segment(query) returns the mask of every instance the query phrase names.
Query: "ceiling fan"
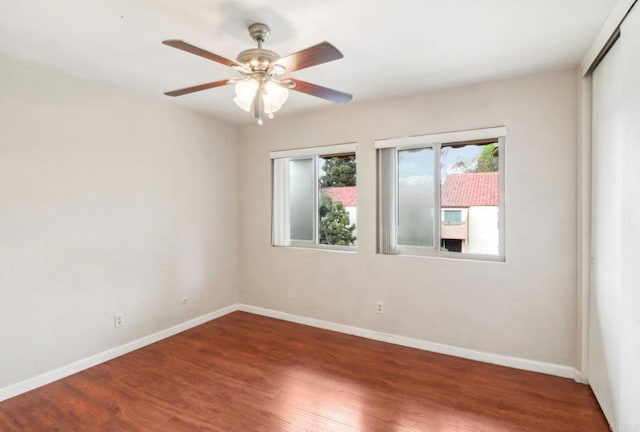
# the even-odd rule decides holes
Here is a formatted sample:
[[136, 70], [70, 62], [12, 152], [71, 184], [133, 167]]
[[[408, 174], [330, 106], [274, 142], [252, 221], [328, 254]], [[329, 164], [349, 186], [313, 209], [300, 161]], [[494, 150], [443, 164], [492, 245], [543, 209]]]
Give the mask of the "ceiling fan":
[[194, 54], [230, 67], [238, 71], [241, 77], [216, 81], [163, 93], [174, 97], [226, 85], [235, 84], [235, 103], [242, 109], [253, 114], [259, 125], [263, 125], [263, 114], [272, 119], [275, 112], [279, 110], [288, 98], [288, 89], [304, 93], [337, 103], [346, 103], [352, 100], [353, 95], [289, 77], [288, 73], [336, 60], [343, 58], [342, 53], [329, 42], [323, 42], [281, 58], [277, 53], [262, 47], [271, 29], [264, 23], [253, 23], [248, 28], [251, 37], [259, 47], [242, 51], [237, 57], [237, 61], [231, 60], [197, 47], [181, 40], [164, 40], [163, 44]]

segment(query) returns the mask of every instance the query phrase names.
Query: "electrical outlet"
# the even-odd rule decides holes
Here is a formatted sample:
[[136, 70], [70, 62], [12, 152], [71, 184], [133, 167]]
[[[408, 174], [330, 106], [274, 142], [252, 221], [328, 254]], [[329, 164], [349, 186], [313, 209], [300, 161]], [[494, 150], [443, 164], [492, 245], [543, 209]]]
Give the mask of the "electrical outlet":
[[115, 328], [123, 327], [124, 321], [123, 313], [119, 313], [114, 315], [114, 324]]
[[382, 301], [377, 301], [376, 306], [376, 313], [380, 314], [384, 313], [384, 305]]
[[188, 304], [188, 300], [185, 296], [185, 298], [182, 298], [181, 302], [182, 306], [187, 306]]

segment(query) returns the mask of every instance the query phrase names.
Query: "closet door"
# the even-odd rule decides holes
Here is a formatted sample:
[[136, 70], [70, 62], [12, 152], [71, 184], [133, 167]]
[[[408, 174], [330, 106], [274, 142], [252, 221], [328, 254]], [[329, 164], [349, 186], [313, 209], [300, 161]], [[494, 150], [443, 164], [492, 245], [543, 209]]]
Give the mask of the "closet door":
[[621, 137], [622, 147], [622, 157], [621, 180], [622, 185], [621, 202], [622, 223], [621, 234], [621, 309], [620, 313], [621, 335], [620, 341], [621, 355], [620, 376], [621, 374], [619, 417], [620, 430], [635, 430], [640, 432], [640, 5], [638, 2], [622, 25], [621, 54], [621, 94], [620, 99], [622, 119]]
[[620, 325], [620, 290], [621, 232], [622, 211], [621, 202], [621, 126], [620, 99], [621, 95], [620, 80], [620, 39], [612, 48], [593, 73], [592, 154], [592, 227], [591, 233], [592, 263], [590, 308], [589, 381], [610, 425], [617, 424], [616, 407], [619, 403]]
[[640, 431], [640, 186], [640, 6], [635, 6], [621, 25], [621, 36], [593, 73], [592, 152], [592, 261], [589, 339], [589, 381], [614, 431]]

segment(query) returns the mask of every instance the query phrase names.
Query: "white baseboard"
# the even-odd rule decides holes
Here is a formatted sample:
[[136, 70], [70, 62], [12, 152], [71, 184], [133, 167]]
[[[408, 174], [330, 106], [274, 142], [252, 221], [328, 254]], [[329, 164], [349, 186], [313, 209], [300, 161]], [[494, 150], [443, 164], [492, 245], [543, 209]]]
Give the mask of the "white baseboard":
[[526, 359], [490, 353], [381, 332], [301, 316], [279, 311], [243, 304], [234, 304], [122, 345], [74, 362], [70, 364], [5, 387], [0, 389], [0, 402], [71, 375], [128, 353], [225, 315], [238, 310], [342, 333], [433, 352], [524, 370], [542, 373], [567, 378], [571, 378], [578, 382], [584, 382], [579, 371], [572, 367]]
[[136, 350], [207, 322], [237, 310], [237, 304], [226, 307], [171, 327], [122, 345], [74, 362], [59, 368], [36, 376], [0, 389], [0, 401], [5, 400], [53, 382], [68, 376]]
[[288, 321], [324, 329], [394, 344], [473, 360], [488, 363], [524, 370], [573, 379], [582, 383], [580, 372], [573, 367], [491, 353], [464, 348], [407, 337], [390, 334], [331, 322], [243, 304], [236, 305], [238, 310]]
[[576, 369], [575, 372], [574, 380], [579, 383], [587, 385], [589, 385], [589, 382], [587, 378], [580, 370]]

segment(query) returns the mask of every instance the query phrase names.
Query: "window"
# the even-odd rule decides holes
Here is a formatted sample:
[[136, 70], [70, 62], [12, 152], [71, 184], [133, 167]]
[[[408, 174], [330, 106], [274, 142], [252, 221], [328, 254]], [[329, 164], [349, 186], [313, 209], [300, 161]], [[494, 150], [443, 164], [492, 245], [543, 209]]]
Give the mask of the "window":
[[356, 225], [357, 205], [355, 144], [340, 145], [278, 152], [273, 152], [270, 156], [273, 161], [273, 228], [272, 245], [277, 246], [295, 246], [346, 249], [352, 249], [356, 246], [357, 236]]
[[376, 141], [375, 145], [378, 151], [379, 195], [379, 252], [386, 254], [453, 256], [494, 260], [504, 260], [504, 145], [506, 128], [487, 129], [396, 139]]
[[448, 210], [442, 209], [442, 223], [447, 224], [463, 224], [462, 217], [462, 209], [454, 210]]

